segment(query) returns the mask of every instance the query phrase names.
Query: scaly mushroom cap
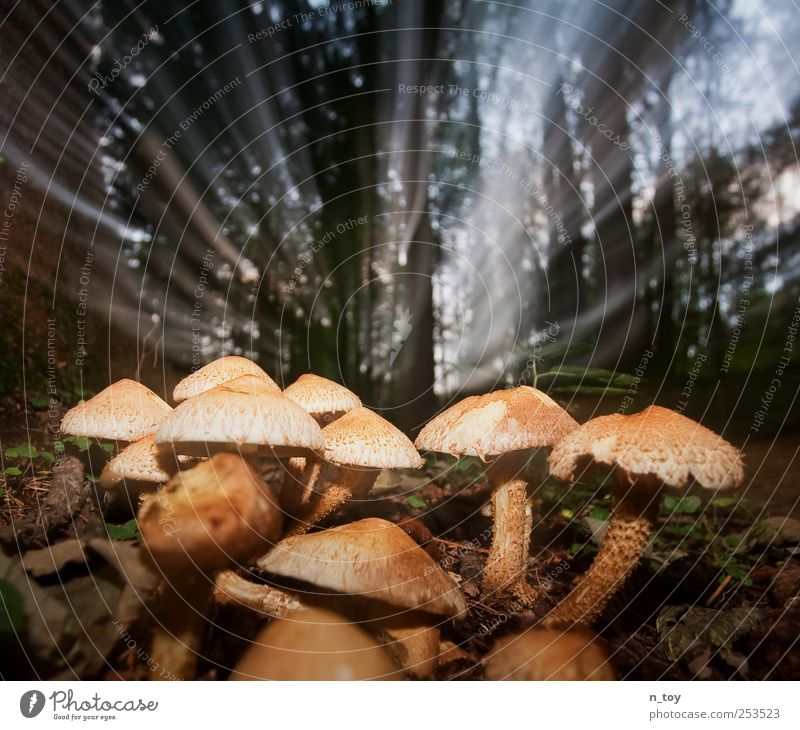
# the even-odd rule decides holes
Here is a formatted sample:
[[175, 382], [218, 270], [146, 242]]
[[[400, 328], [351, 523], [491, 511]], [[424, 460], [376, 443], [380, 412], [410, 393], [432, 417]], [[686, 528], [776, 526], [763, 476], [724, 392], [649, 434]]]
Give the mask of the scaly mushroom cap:
[[379, 469], [402, 468], [421, 468], [424, 462], [410, 440], [398, 429], [380, 416], [364, 407], [357, 407], [322, 429], [325, 445], [325, 460], [339, 465]]
[[555, 446], [549, 457], [550, 473], [560, 479], [568, 481], [573, 479], [582, 462], [587, 459], [603, 464], [617, 467], [632, 477], [653, 475], [663, 484], [679, 488], [685, 487], [692, 477], [704, 487], [714, 489], [732, 488], [740, 485], [743, 480], [743, 467], [740, 452], [726, 440], [700, 424], [674, 411], [658, 406], [650, 406], [639, 413], [627, 416], [616, 414], [596, 418], [580, 426]]
[[375, 680], [402, 679], [404, 675], [382, 647], [363, 630], [340, 615], [327, 610], [315, 608], [297, 612], [283, 619], [275, 619], [257, 635], [232, 672], [229, 680], [281, 680], [290, 681]]
[[210, 459], [173, 476], [161, 491], [144, 495], [137, 518], [144, 548], [157, 566], [166, 572], [186, 570], [195, 567], [203, 571], [211, 571], [249, 560], [269, 548], [280, 535], [282, 524], [282, 513], [268, 487], [241, 457], [231, 454], [217, 454]]
[[546, 394], [531, 386], [522, 386], [512, 389], [495, 391], [484, 395], [468, 397], [438, 415], [423, 428], [414, 444], [421, 451], [443, 452], [456, 456], [479, 456], [482, 460], [508, 452], [551, 445], [557, 442], [579, 425], [570, 415]]
[[325, 414], [344, 413], [361, 406], [361, 401], [356, 395], [344, 386], [326, 378], [312, 374], [303, 374], [283, 391], [284, 396], [295, 402], [313, 416], [320, 416]]
[[83, 401], [66, 413], [61, 424], [61, 432], [75, 436], [127, 441], [135, 441], [155, 432], [173, 409], [155, 393], [140, 383], [129, 379], [122, 379], [109, 386], [87, 401]]
[[521, 634], [516, 634], [503, 637], [494, 644], [484, 661], [484, 676], [490, 680], [507, 680], [530, 681], [557, 680], [566, 681], [603, 680], [608, 681], [616, 679], [615, 673], [605, 650], [591, 632], [583, 631], [560, 632], [538, 629], [531, 629]]
[[253, 376], [245, 376], [215, 387], [178, 405], [156, 434], [156, 444], [162, 449], [173, 450], [177, 453], [201, 456], [220, 451], [238, 451], [248, 454], [264, 454], [277, 457], [306, 456], [322, 450], [324, 443], [320, 428], [311, 416], [299, 406], [273, 390], [263, 379]]
[[280, 392], [280, 388], [264, 370], [251, 360], [238, 356], [225, 356], [211, 362], [186, 377], [177, 384], [173, 392], [173, 401], [179, 403], [209, 390], [217, 386], [247, 375], [257, 378], [265, 382], [272, 392]]
[[159, 484], [167, 481], [178, 469], [178, 464], [185, 464], [190, 461], [189, 457], [166, 454], [159, 451], [155, 444], [155, 436], [151, 434], [129, 445], [105, 465], [100, 477], [100, 485], [108, 489], [115, 487], [124, 481], [135, 482], [146, 484]]
[[317, 533], [296, 536], [284, 539], [273, 550], [258, 561], [258, 567], [274, 574], [307, 582], [321, 588], [381, 601], [400, 608], [415, 609], [429, 613], [455, 617], [466, 611], [465, 599], [449, 575], [399, 527], [385, 520], [368, 518]]

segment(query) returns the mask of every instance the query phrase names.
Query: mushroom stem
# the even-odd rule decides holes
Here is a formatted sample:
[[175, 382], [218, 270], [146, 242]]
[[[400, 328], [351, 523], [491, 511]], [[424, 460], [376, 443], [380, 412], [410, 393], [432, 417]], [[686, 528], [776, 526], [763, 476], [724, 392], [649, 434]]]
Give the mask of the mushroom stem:
[[439, 628], [431, 623], [431, 617], [417, 611], [406, 611], [401, 613], [385, 615], [370, 622], [368, 629], [411, 678], [426, 679], [433, 676], [438, 665], [440, 634]]
[[168, 581], [163, 582], [162, 593], [153, 609], [153, 615], [156, 622], [151, 639], [149, 669], [150, 678], [154, 680], [174, 680], [195, 679], [198, 655], [203, 635], [204, 623], [209, 601], [208, 589], [203, 580], [195, 576], [179, 586]]
[[296, 517], [308, 503], [314, 493], [314, 488], [319, 478], [322, 463], [317, 460], [308, 459], [304, 457], [294, 457], [289, 460], [281, 491], [280, 500], [281, 507], [289, 517]]
[[494, 523], [492, 543], [482, 581], [483, 592], [489, 594], [511, 594], [525, 604], [531, 604], [535, 598], [535, 593], [526, 580], [532, 517], [526, 510], [526, 480], [520, 477], [525, 463], [525, 457], [517, 451], [496, 458], [487, 471], [492, 490], [492, 502]]
[[635, 567], [647, 546], [653, 529], [654, 519], [653, 513], [657, 506], [652, 490], [637, 488], [643, 485], [620, 484], [617, 480], [617, 496], [605, 537], [594, 561], [569, 594], [543, 619], [543, 625], [548, 628], [568, 628], [575, 625], [589, 626], [596, 620], [614, 594], [619, 590]]
[[215, 586], [213, 592], [214, 600], [223, 605], [234, 605], [246, 607], [258, 613], [280, 617], [284, 617], [294, 611], [300, 610], [309, 607], [304, 602], [287, 592], [269, 585], [253, 583], [239, 576], [231, 570], [226, 570], [218, 573], [215, 578]]
[[351, 468], [342, 466], [324, 492], [315, 492], [309, 502], [286, 532], [287, 537], [304, 534], [310, 529], [342, 506], [351, 499], [365, 497], [374, 484], [379, 472], [372, 469]]

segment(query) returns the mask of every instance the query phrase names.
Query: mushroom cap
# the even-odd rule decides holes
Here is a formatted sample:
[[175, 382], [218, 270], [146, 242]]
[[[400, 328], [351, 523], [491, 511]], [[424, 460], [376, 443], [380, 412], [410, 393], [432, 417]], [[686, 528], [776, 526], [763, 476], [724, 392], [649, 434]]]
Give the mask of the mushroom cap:
[[224, 356], [209, 363], [181, 380], [175, 387], [173, 391], [173, 399], [177, 404], [198, 395], [218, 385], [249, 375], [264, 381], [272, 392], [280, 392], [280, 388], [265, 371], [250, 359], [239, 356]]
[[316, 608], [297, 612], [285, 618], [273, 620], [259, 632], [234, 668], [229, 680], [285, 680], [289, 681], [374, 680], [403, 679], [403, 674], [384, 649], [362, 629], [338, 614], [327, 610]]
[[382, 417], [366, 408], [360, 406], [346, 413], [338, 419], [322, 429], [325, 446], [324, 458], [328, 461], [339, 465], [379, 469], [402, 468], [421, 468], [424, 462], [408, 437]]
[[179, 472], [170, 479], [162, 490], [144, 495], [137, 518], [144, 548], [156, 565], [166, 572], [177, 572], [194, 568], [204, 571], [211, 571], [249, 560], [268, 549], [281, 536], [282, 512], [268, 487], [241, 457], [231, 454], [218, 454], [192, 468]]
[[100, 476], [100, 485], [107, 489], [112, 488], [125, 481], [155, 484], [166, 482], [178, 469], [180, 464], [185, 464], [190, 461], [189, 457], [163, 453], [156, 447], [154, 434], [150, 434], [128, 446], [106, 464]]
[[78, 436], [125, 441], [135, 441], [155, 432], [173, 409], [155, 393], [145, 386], [131, 379], [122, 379], [107, 387], [89, 400], [81, 402], [66, 413], [61, 424], [62, 433]]
[[550, 473], [560, 479], [567, 481], [572, 480], [582, 461], [590, 459], [597, 463], [617, 467], [632, 477], [653, 476], [667, 486], [684, 488], [692, 477], [704, 487], [714, 489], [732, 488], [740, 485], [743, 480], [743, 466], [740, 452], [720, 436], [698, 423], [672, 410], [658, 406], [649, 406], [639, 413], [630, 415], [615, 414], [597, 417], [579, 427], [554, 447], [549, 458]]
[[490, 680], [507, 680], [530, 681], [554, 680], [571, 681], [579, 680], [608, 681], [616, 679], [615, 673], [608, 656], [601, 644], [591, 632], [581, 631], [560, 632], [541, 629], [530, 629], [521, 634], [508, 635], [495, 642], [484, 660], [484, 677]]
[[201, 456], [216, 452], [236, 450], [248, 454], [264, 454], [277, 457], [308, 456], [322, 450], [324, 443], [320, 428], [311, 416], [299, 406], [272, 389], [263, 379], [251, 375], [242, 377], [215, 387], [179, 404], [156, 433], [156, 444], [162, 449], [173, 449], [177, 453]]
[[433, 418], [422, 430], [414, 443], [420, 451], [444, 452], [456, 456], [478, 456], [483, 460], [509, 452], [551, 445], [557, 442], [579, 425], [572, 417], [545, 393], [529, 385], [468, 397]]
[[313, 374], [303, 374], [283, 391], [284, 396], [295, 402], [312, 415], [316, 416], [335, 413], [344, 413], [360, 406], [361, 402], [358, 396], [344, 386], [326, 378]]
[[321, 588], [380, 601], [397, 607], [454, 617], [466, 611], [465, 599], [449, 575], [399, 527], [383, 519], [369, 518], [316, 533], [290, 537], [283, 540], [269, 553], [258, 560], [258, 567], [274, 574], [307, 582]]

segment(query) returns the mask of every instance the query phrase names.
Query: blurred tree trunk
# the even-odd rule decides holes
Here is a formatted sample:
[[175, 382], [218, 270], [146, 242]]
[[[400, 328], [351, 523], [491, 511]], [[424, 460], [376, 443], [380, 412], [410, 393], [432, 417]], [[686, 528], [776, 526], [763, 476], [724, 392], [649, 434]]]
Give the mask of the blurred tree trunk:
[[[397, 268], [398, 277], [392, 331], [390, 372], [392, 410], [386, 415], [407, 434], [415, 434], [435, 411], [434, 385], [435, 379], [434, 340], [433, 277], [438, 258], [439, 241], [431, 224], [431, 205], [428, 192], [428, 178], [432, 169], [431, 154], [409, 151], [428, 149], [431, 145], [442, 94], [432, 98], [418, 94], [407, 107], [407, 121], [399, 120], [393, 123], [406, 126], [397, 136], [404, 141], [405, 150], [393, 150], [399, 157], [398, 171], [405, 182], [405, 194], [408, 213], [405, 220], [408, 225], [399, 245], [405, 249], [405, 264]], [[445, 0], [429, 0], [422, 6], [399, 8], [401, 26], [425, 29], [413, 31], [416, 36], [411, 48], [400, 45], [396, 52], [416, 55], [424, 59], [437, 58], [440, 35], [439, 27], [444, 19]], [[414, 83], [437, 85], [446, 83], [444, 62], [431, 61], [415, 67]]]
[[[564, 96], [557, 90], [564, 81], [559, 74], [554, 85], [555, 91], [545, 105], [544, 115], [546, 124], [543, 145], [550, 167], [545, 170], [546, 198], [558, 217], [551, 221], [549, 240], [548, 290], [549, 316], [557, 323], [566, 336], [573, 326], [580, 308], [584, 306], [584, 285], [582, 264], [585, 242], [581, 229], [584, 219], [583, 205], [576, 161], [573, 153], [571, 136], [568, 129], [567, 112]], [[559, 231], [558, 222], [564, 226]]]
[[670, 66], [669, 71], [662, 83], [662, 93], [656, 113], [656, 127], [661, 143], [658, 171], [658, 181], [654, 197], [655, 235], [654, 242], [656, 249], [653, 253], [655, 260], [663, 263], [659, 272], [660, 290], [656, 290], [658, 301], [658, 319], [654, 336], [658, 362], [667, 368], [671, 356], [675, 348], [674, 301], [675, 294], [674, 271], [677, 256], [680, 249], [680, 243], [677, 238], [674, 187], [675, 182], [670, 172], [670, 164], [672, 160], [672, 143], [673, 127], [669, 93], [674, 67]]
[[[597, 338], [597, 347], [593, 358], [594, 364], [622, 368], [627, 360], [637, 359], [647, 325], [648, 315], [638, 303], [636, 239], [632, 213], [633, 153], [631, 147], [628, 108], [637, 101], [641, 79], [640, 72], [633, 67], [653, 40], [641, 33], [638, 17], [631, 18], [626, 3], [617, 0], [596, 11], [594, 35], [586, 40], [582, 56], [585, 71], [578, 85], [586, 91], [581, 103], [579, 124], [585, 144], [591, 151], [591, 177], [594, 199], [591, 215], [594, 225], [594, 257], [601, 301], [592, 303], [591, 310], [582, 309], [583, 331], [586, 337]], [[627, 12], [629, 20], [625, 22], [621, 16]]]

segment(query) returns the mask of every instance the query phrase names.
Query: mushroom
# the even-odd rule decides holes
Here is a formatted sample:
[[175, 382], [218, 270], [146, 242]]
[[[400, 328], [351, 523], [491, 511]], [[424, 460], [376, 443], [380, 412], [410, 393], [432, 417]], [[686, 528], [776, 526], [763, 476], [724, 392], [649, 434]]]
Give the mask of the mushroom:
[[320, 608], [302, 610], [272, 621], [258, 634], [234, 668], [229, 680], [285, 680], [289, 681], [374, 680], [394, 680], [403, 678], [403, 674], [384, 649], [362, 629], [337, 613]]
[[312, 417], [296, 404], [284, 397], [262, 378], [247, 375], [214, 387], [180, 403], [159, 428], [155, 440], [160, 449], [188, 455], [203, 456], [222, 451], [235, 451], [248, 456], [265, 455], [278, 458], [313, 454], [322, 450], [323, 440], [319, 427]]
[[215, 595], [220, 602], [243, 605], [261, 613], [284, 616], [289, 612], [315, 603], [335, 605], [365, 621], [399, 663], [412, 676], [427, 677], [435, 670], [439, 641], [439, 629], [433, 615], [460, 618], [466, 611], [465, 599], [451, 577], [399, 527], [382, 519], [370, 518], [316, 533], [286, 538], [257, 562], [259, 567], [270, 574], [310, 584], [316, 590], [304, 595], [250, 582], [229, 571], [217, 575]]
[[173, 391], [173, 401], [179, 403], [194, 397], [215, 387], [244, 376], [251, 376], [262, 381], [271, 392], [280, 393], [280, 388], [264, 370], [251, 360], [238, 356], [225, 356], [211, 362], [186, 377], [177, 384]]
[[363, 499], [369, 492], [382, 469], [401, 468], [420, 469], [424, 462], [410, 440], [397, 428], [375, 413], [364, 407], [357, 407], [322, 429], [325, 446], [324, 455], [325, 461], [338, 467], [335, 475], [321, 493], [317, 491], [311, 498], [306, 509], [298, 517], [288, 534], [301, 534], [353, 498]]
[[242, 458], [231, 454], [217, 454], [210, 459], [175, 475], [161, 491], [145, 495], [138, 516], [143, 552], [165, 577], [164, 593], [155, 611], [159, 624], [153, 638], [152, 654], [159, 672], [182, 677], [192, 677], [201, 634], [202, 620], [210, 597], [207, 575], [218, 569], [250, 560], [274, 544], [281, 532], [282, 514], [270, 490]]
[[[347, 388], [329, 379], [312, 374], [303, 374], [283, 391], [284, 396], [296, 403], [311, 415], [321, 427], [335, 420], [345, 413], [362, 405], [360, 399]], [[308, 503], [313, 493], [313, 488], [319, 476], [322, 463], [317, 459], [307, 459], [303, 457], [295, 457], [290, 459], [281, 492], [281, 505], [289, 515], [296, 516]]]
[[492, 489], [492, 503], [494, 519], [493, 538], [481, 585], [485, 593], [511, 593], [523, 603], [531, 603], [535, 596], [526, 579], [532, 517], [526, 512], [526, 481], [523, 474], [528, 449], [552, 445], [578, 426], [571, 416], [546, 394], [532, 387], [522, 386], [466, 398], [437, 416], [424, 427], [416, 439], [415, 446], [421, 451], [445, 452], [458, 457], [476, 456], [489, 464], [487, 473]]
[[639, 560], [649, 541], [657, 513], [659, 492], [665, 485], [684, 489], [693, 477], [701, 486], [712, 489], [732, 488], [741, 484], [743, 477], [741, 454], [735, 447], [704, 426], [674, 411], [658, 406], [650, 406], [640, 413], [626, 416], [618, 414], [598, 417], [581, 426], [556, 445], [549, 458], [550, 474], [565, 481], [575, 481], [581, 465], [594, 463], [613, 467], [613, 491], [615, 502], [606, 535], [592, 564], [567, 597], [545, 617], [545, 625], [552, 627], [568, 627], [574, 624], [590, 625], [601, 613], [610, 598], [622, 585]]
[[362, 405], [358, 396], [344, 386], [326, 378], [310, 373], [301, 376], [283, 391], [284, 396], [295, 402], [314, 417], [321, 426], [333, 421], [342, 415]]
[[173, 409], [149, 388], [133, 380], [122, 379], [107, 387], [89, 400], [81, 402], [66, 413], [61, 424], [62, 433], [83, 437], [106, 439], [128, 442], [136, 441], [155, 432]]
[[165, 482], [181, 467], [190, 464], [191, 458], [184, 456], [178, 456], [160, 451], [156, 446], [154, 434], [150, 434], [126, 447], [106, 464], [99, 479], [100, 485], [106, 489], [112, 489], [124, 483], [130, 493], [154, 487]]
[[572, 631], [563, 633], [544, 629], [530, 629], [521, 634], [508, 635], [496, 641], [483, 661], [485, 679], [493, 680], [542, 681], [547, 680], [574, 681], [578, 680], [609, 681], [617, 679], [606, 651], [594, 635], [587, 631]]

